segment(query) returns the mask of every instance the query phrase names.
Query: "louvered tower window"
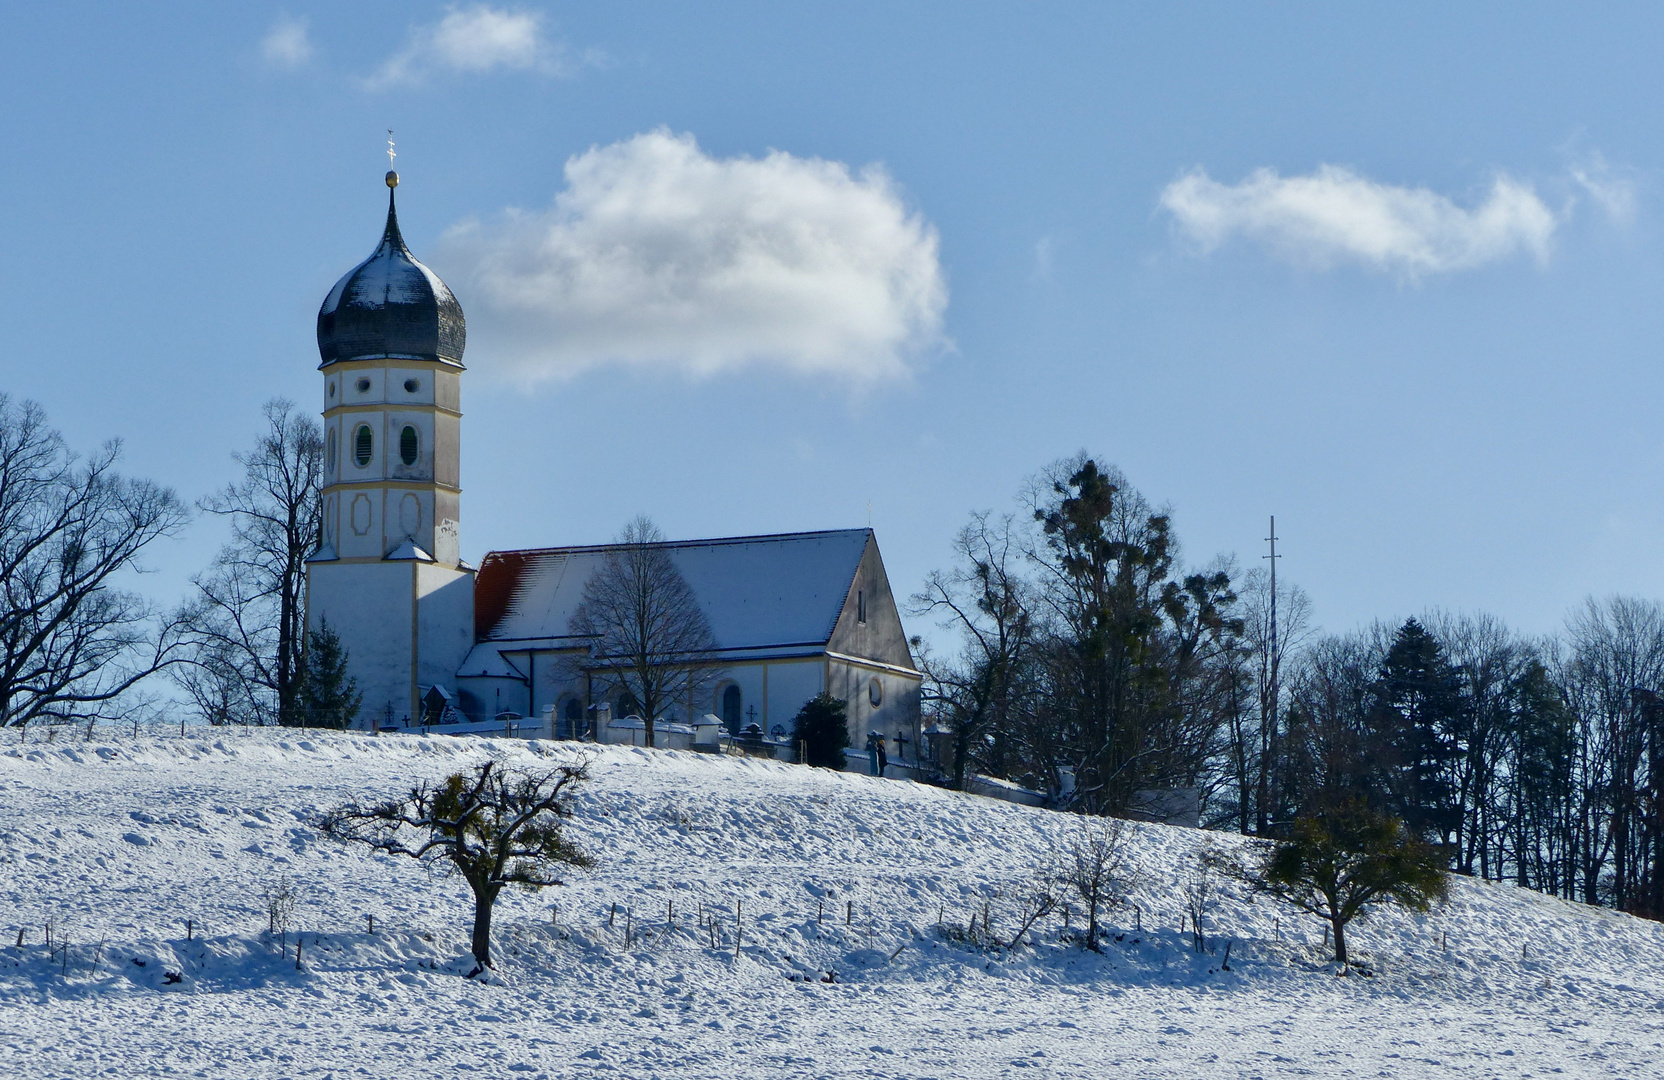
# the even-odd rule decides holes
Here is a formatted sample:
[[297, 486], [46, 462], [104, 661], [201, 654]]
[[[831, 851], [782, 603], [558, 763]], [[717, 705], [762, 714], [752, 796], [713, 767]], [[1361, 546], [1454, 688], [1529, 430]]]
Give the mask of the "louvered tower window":
[[358, 466], [362, 468], [369, 464], [373, 453], [373, 433], [369, 425], [361, 425], [356, 429], [355, 436], [354, 456]]

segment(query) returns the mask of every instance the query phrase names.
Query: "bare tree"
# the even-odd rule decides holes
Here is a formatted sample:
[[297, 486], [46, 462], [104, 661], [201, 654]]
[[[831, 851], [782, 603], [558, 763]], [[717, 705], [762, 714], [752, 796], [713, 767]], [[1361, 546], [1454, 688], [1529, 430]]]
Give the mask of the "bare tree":
[[192, 622], [197, 670], [181, 673], [180, 682], [209, 719], [236, 711], [244, 721], [299, 724], [299, 676], [305, 644], [305, 561], [320, 544], [323, 441], [318, 422], [285, 399], [273, 399], [262, 408], [268, 426], [252, 451], [233, 455], [244, 470], [243, 478], [199, 503], [204, 511], [230, 519], [233, 536], [209, 569], [195, 579], [197, 593]]
[[145, 600], [115, 587], [121, 574], [139, 570], [138, 555], [153, 541], [176, 534], [188, 515], [172, 491], [151, 482], [117, 475], [120, 442], [112, 441], [84, 460], [70, 451], [38, 405], [0, 395], [0, 695], [0, 726], [27, 724], [35, 719], [80, 720], [96, 716], [147, 676], [178, 661], [181, 640], [176, 619], [159, 615]]
[[655, 744], [655, 720], [673, 703], [689, 701], [711, 685], [720, 673], [712, 664], [716, 642], [698, 599], [672, 560], [663, 535], [649, 518], [640, 515], [627, 524], [609, 549], [602, 565], [588, 580], [572, 624], [575, 633], [592, 638], [591, 653], [597, 675], [611, 688], [624, 690], [642, 710], [647, 747]]
[[931, 572], [922, 591], [910, 598], [912, 613], [940, 617], [943, 627], [957, 632], [962, 641], [959, 656], [944, 661], [921, 649], [919, 659], [934, 689], [938, 712], [954, 731], [952, 781], [955, 789], [964, 789], [967, 770], [973, 763], [997, 777], [1011, 777], [1020, 759], [1013, 744], [1020, 738], [1018, 720], [1031, 684], [1029, 677], [1036, 653], [1036, 628], [1029, 609], [1029, 590], [1018, 569], [1023, 557], [1014, 537], [1014, 518], [1010, 514], [992, 521], [987, 513], [976, 513], [954, 540], [955, 565], [951, 570]]
[[1086, 947], [1099, 952], [1099, 924], [1103, 912], [1124, 902], [1129, 885], [1125, 878], [1123, 863], [1123, 821], [1113, 818], [1082, 819], [1060, 859], [1059, 884], [1079, 898], [1086, 909], [1088, 920]]
[[1229, 735], [1230, 763], [1240, 832], [1266, 835], [1271, 821], [1273, 772], [1280, 736], [1281, 692], [1286, 657], [1297, 656], [1310, 635], [1310, 599], [1298, 586], [1286, 581], [1277, 585], [1277, 595], [1272, 598], [1270, 573], [1257, 569], [1244, 574], [1242, 589], [1243, 643], [1255, 692], [1256, 709], [1251, 713], [1232, 709]]
[[1184, 869], [1180, 884], [1186, 913], [1189, 920], [1193, 951], [1199, 954], [1206, 951], [1205, 923], [1218, 904], [1219, 894], [1217, 871], [1224, 857], [1218, 848], [1207, 846], [1196, 852]]
[[322, 832], [340, 841], [365, 845], [377, 851], [440, 864], [466, 881], [476, 901], [471, 946], [477, 965], [470, 977], [491, 968], [490, 935], [493, 906], [504, 886], [512, 884], [531, 890], [564, 884], [555, 874], [561, 866], [592, 867], [593, 860], [564, 835], [564, 822], [572, 817], [576, 787], [588, 779], [587, 762], [574, 759], [543, 773], [507, 769], [487, 760], [470, 773], [454, 773], [436, 786], [420, 784], [404, 797], [370, 805], [352, 802], [326, 815], [319, 824]]

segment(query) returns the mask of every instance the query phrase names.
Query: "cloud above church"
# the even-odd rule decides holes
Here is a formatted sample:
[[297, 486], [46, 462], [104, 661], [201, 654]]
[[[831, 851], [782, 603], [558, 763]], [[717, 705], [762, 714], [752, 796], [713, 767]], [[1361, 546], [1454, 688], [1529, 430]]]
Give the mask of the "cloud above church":
[[904, 203], [892, 180], [877, 166], [853, 172], [846, 164], [773, 151], [761, 157], [715, 158], [702, 151], [693, 137], [660, 129], [576, 155], [564, 165], [566, 186], [543, 211], [509, 210], [492, 222], [466, 221], [447, 231], [437, 260], [468, 309], [471, 348], [486, 363], [528, 381], [564, 377], [607, 364], [665, 369], [701, 376], [742, 368], [768, 367], [860, 385], [905, 378], [919, 360], [943, 347], [942, 320], [948, 293], [939, 260], [937, 230]]
[[1284, 177], [1270, 169], [1259, 169], [1235, 186], [1218, 182], [1197, 168], [1164, 188], [1159, 204], [1172, 215], [1180, 232], [1206, 253], [1237, 237], [1245, 238], [1296, 264], [1321, 269], [1349, 262], [1411, 278], [1470, 269], [1523, 254], [1546, 263], [1559, 219], [1529, 185], [1498, 174], [1484, 195], [1466, 207], [1426, 188], [1410, 188], [1377, 182], [1343, 167], [1323, 165], [1310, 175]]
[[313, 57], [313, 48], [309, 35], [309, 23], [306, 18], [281, 15], [261, 40], [260, 49], [263, 60], [270, 66], [285, 69], [295, 69], [305, 66]]
[[479, 5], [452, 9], [436, 23], [413, 27], [406, 47], [386, 60], [365, 84], [374, 90], [423, 82], [437, 72], [482, 74], [497, 71], [527, 71], [560, 76], [573, 75], [587, 58], [576, 56], [568, 44], [548, 35], [542, 13], [508, 10]]

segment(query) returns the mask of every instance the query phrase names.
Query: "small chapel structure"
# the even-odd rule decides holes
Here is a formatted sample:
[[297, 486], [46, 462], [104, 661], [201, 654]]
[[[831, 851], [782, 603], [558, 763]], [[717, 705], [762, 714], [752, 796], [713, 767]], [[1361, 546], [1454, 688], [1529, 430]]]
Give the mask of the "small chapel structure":
[[[349, 671], [363, 696], [358, 725], [373, 730], [407, 730], [447, 722], [475, 728], [508, 716], [525, 719], [516, 732], [551, 737], [608, 739], [610, 727], [628, 726], [634, 703], [571, 623], [587, 581], [615, 549], [608, 545], [489, 552], [477, 569], [460, 558], [461, 379], [467, 331], [462, 309], [446, 285], [411, 253], [400, 233], [396, 211], [397, 173], [388, 172], [389, 211], [379, 247], [328, 291], [317, 318], [324, 424], [323, 535], [308, 565], [307, 626], [334, 630], [347, 650]], [[823, 691], [846, 702], [852, 746], [858, 750], [877, 731], [896, 763], [919, 763], [921, 682], [871, 528], [669, 542], [661, 545], [694, 593], [716, 640], [694, 697], [668, 708], [658, 723], [720, 726], [730, 737], [787, 735], [801, 705]]]

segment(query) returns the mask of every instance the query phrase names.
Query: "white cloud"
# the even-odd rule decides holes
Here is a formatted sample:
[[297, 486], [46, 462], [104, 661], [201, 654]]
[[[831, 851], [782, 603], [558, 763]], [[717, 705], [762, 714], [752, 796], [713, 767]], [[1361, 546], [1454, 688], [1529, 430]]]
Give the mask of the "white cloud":
[[1309, 176], [1280, 177], [1274, 170], [1260, 169], [1237, 185], [1220, 184], [1198, 169], [1169, 184], [1161, 193], [1160, 204], [1175, 216], [1180, 230], [1208, 251], [1239, 235], [1258, 241], [1292, 262], [1322, 268], [1351, 261], [1409, 277], [1468, 269], [1523, 253], [1546, 262], [1559, 220], [1528, 185], [1499, 174], [1478, 204], [1468, 209], [1429, 189], [1401, 187], [1376, 182], [1346, 168], [1324, 165]]
[[313, 54], [313, 48], [309, 38], [309, 21], [303, 17], [292, 17], [285, 15], [280, 17], [261, 41], [261, 55], [270, 66], [289, 69], [302, 67], [309, 62]]
[[1613, 223], [1625, 226], [1634, 220], [1637, 200], [1636, 183], [1628, 176], [1619, 174], [1599, 152], [1593, 152], [1569, 170], [1573, 181], [1587, 193]]
[[438, 23], [413, 28], [407, 48], [389, 58], [367, 82], [373, 88], [421, 82], [436, 70], [483, 74], [496, 70], [529, 71], [553, 75], [572, 75], [578, 65], [565, 43], [546, 37], [543, 14], [478, 6], [450, 9]]
[[935, 229], [906, 207], [886, 173], [872, 166], [854, 175], [845, 164], [772, 152], [761, 158], [712, 158], [691, 137], [659, 130], [574, 156], [565, 165], [566, 188], [541, 212], [508, 211], [496, 224], [464, 223], [447, 232], [440, 259], [469, 312], [473, 342], [496, 364], [528, 381], [567, 376], [609, 362], [703, 375], [759, 364], [858, 384], [905, 378], [916, 359], [942, 346], [941, 321], [947, 298]]

